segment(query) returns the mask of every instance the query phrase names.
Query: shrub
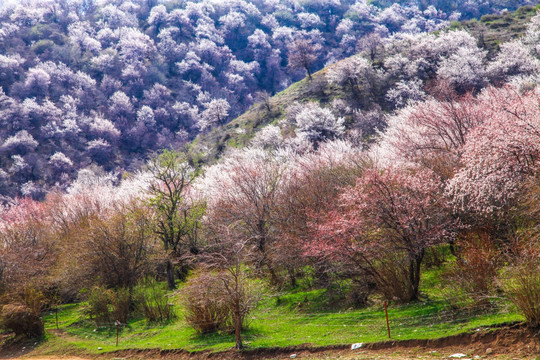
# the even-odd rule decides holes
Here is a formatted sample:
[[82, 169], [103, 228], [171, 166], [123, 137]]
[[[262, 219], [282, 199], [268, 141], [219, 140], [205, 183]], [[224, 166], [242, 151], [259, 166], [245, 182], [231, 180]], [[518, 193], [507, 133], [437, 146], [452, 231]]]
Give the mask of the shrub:
[[231, 324], [231, 309], [226, 300], [224, 285], [217, 274], [206, 273], [202, 273], [190, 279], [183, 290], [183, 303], [185, 310], [185, 318], [189, 325], [193, 327], [198, 333], [209, 333], [228, 328]]
[[348, 293], [347, 294], [347, 299], [346, 299], [350, 306], [352, 306], [355, 308], [361, 308], [367, 306], [368, 302], [369, 296], [372, 290], [372, 284], [367, 280], [365, 281], [352, 283]]
[[99, 286], [95, 286], [90, 292], [88, 299], [88, 305], [86, 312], [90, 319], [94, 320], [97, 326], [111, 325], [117, 320], [123, 323], [127, 323], [132, 310], [132, 299], [129, 289], [123, 288], [114, 290]]
[[3, 305], [1, 317], [2, 326], [14, 332], [18, 336], [22, 335], [30, 338], [41, 337], [44, 333], [44, 326], [39, 316], [32, 311], [29, 307], [22, 305], [9, 304], [4, 306]]
[[135, 290], [135, 300], [147, 321], [152, 322], [160, 322], [167, 321], [175, 317], [174, 309], [171, 304], [168, 303], [168, 298], [164, 289], [152, 278], [148, 278], [137, 286]]
[[[190, 279], [183, 290], [183, 301], [186, 321], [198, 332], [205, 333], [222, 330], [226, 331], [241, 330], [247, 326], [247, 315], [256, 307], [262, 293], [262, 288], [245, 277], [242, 270], [236, 271], [226, 271], [201, 273]], [[235, 329], [236, 324], [240, 326]]]
[[103, 287], [95, 286], [97, 287], [92, 288], [89, 294], [88, 301], [88, 307], [86, 312], [90, 319], [94, 320], [97, 326], [105, 325], [111, 323], [111, 311], [112, 305], [111, 300], [112, 296], [111, 291]]
[[48, 302], [46, 297], [43, 292], [35, 288], [31, 287], [25, 287], [23, 294], [23, 300], [26, 305], [35, 315], [39, 315], [46, 307]]
[[502, 281], [503, 288], [507, 295], [526, 319], [527, 324], [533, 328], [540, 328], [540, 251], [537, 247], [532, 250], [526, 251], [521, 253], [516, 265], [508, 267], [503, 274]]
[[[72, 264], [78, 271], [83, 271], [88, 279], [99, 279], [100, 283], [110, 288], [132, 288], [151, 270], [151, 256], [155, 250], [154, 236], [150, 224], [150, 218], [143, 206], [134, 202], [118, 205], [105, 216], [96, 212], [87, 218], [81, 220], [87, 222], [86, 226], [73, 229], [73, 234], [69, 235], [81, 239], [82, 250], [77, 253], [77, 262]], [[79, 273], [67, 275], [78, 278]]]
[[464, 235], [458, 242], [457, 246], [459, 249], [455, 266], [450, 270], [446, 276], [451, 289], [452, 293], [463, 293], [477, 305], [488, 305], [490, 297], [496, 289], [496, 279], [499, 268], [499, 261], [500, 253], [487, 233], [475, 231]]
[[120, 288], [112, 292], [111, 301], [112, 308], [111, 315], [113, 322], [117, 320], [123, 323], [127, 323], [130, 314], [132, 309], [132, 301], [131, 295], [129, 289], [125, 288]]
[[416, 290], [415, 286], [412, 280], [412, 276], [411, 271], [415, 271], [415, 267], [411, 263], [407, 255], [403, 252], [395, 251], [397, 252], [389, 252], [377, 259], [373, 266], [374, 273], [373, 280], [370, 276], [366, 276], [366, 281], [373, 281], [376, 285], [376, 289], [384, 298], [401, 302], [408, 302], [415, 298]]
[[426, 268], [438, 268], [442, 266], [446, 261], [448, 255], [450, 251], [447, 245], [442, 245], [438, 246], [434, 246], [427, 249], [425, 255], [423, 263]]

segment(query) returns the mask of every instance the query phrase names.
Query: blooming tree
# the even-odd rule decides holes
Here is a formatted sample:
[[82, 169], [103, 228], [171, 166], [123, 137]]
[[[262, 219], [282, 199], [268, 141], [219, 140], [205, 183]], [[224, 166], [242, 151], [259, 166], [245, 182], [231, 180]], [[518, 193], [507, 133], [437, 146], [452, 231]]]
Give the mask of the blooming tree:
[[523, 43], [519, 41], [515, 41], [501, 44], [500, 51], [493, 62], [488, 65], [487, 70], [488, 75], [496, 82], [502, 83], [512, 76], [519, 75], [529, 75], [537, 73], [539, 69], [539, 62], [530, 53], [527, 48], [523, 46]]
[[486, 81], [485, 59], [487, 52], [480, 50], [477, 48], [459, 48], [456, 53], [453, 54], [442, 60], [441, 64], [437, 72], [439, 77], [444, 80], [448, 81], [460, 91], [465, 91], [473, 89], [478, 89], [482, 87]]
[[274, 221], [274, 215], [281, 189], [284, 165], [262, 149], [250, 148], [244, 150], [233, 152], [222, 162], [208, 169], [200, 185], [207, 201], [208, 211], [205, 223], [211, 232], [214, 227], [234, 227], [241, 237], [248, 241], [254, 255], [250, 261], [260, 270], [265, 269], [269, 272], [272, 282], [279, 283], [275, 259], [275, 249], [276, 235]]
[[539, 95], [537, 90], [522, 94], [515, 87], [507, 87], [500, 89], [488, 88], [482, 96], [483, 108], [488, 114], [487, 119], [481, 124], [471, 131], [464, 146], [462, 160], [464, 166], [458, 170], [448, 185], [448, 192], [453, 201], [456, 211], [470, 215], [478, 214], [482, 218], [493, 218], [503, 220], [515, 210], [516, 202], [524, 186], [524, 182], [535, 174], [539, 165], [540, 148]]
[[289, 45], [288, 50], [289, 54], [288, 61], [289, 66], [293, 69], [304, 69], [308, 75], [308, 77], [311, 81], [312, 77], [312, 67], [314, 63], [318, 60], [319, 54], [322, 49], [322, 46], [307, 39], [298, 39]]
[[295, 117], [296, 127], [296, 132], [297, 136], [304, 137], [313, 143], [316, 144], [322, 141], [329, 140], [341, 136], [345, 131], [344, 122], [344, 118], [337, 117], [327, 108], [322, 108], [315, 104], [311, 104], [307, 103], [303, 108]]
[[[442, 185], [437, 176], [428, 170], [417, 170], [391, 167], [383, 170], [375, 168], [367, 169], [357, 181], [355, 186], [345, 189], [341, 195], [339, 208], [328, 215], [327, 222], [317, 226], [318, 239], [310, 244], [307, 249], [308, 254], [328, 257], [333, 260], [345, 262], [361, 273], [374, 279], [383, 293], [391, 298], [395, 296], [406, 301], [418, 298], [421, 264], [427, 248], [447, 240], [452, 234], [454, 224], [448, 214], [442, 192]], [[391, 266], [395, 271], [389, 277], [384, 266]]]

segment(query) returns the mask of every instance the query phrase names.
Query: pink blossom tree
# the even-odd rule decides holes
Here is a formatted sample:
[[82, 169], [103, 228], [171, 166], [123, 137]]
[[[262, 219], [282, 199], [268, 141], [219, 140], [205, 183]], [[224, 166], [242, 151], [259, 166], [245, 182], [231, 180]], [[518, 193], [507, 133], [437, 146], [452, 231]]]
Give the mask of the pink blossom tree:
[[447, 191], [453, 202], [455, 210], [463, 214], [478, 215], [482, 218], [505, 220], [515, 210], [516, 202], [524, 186], [524, 182], [535, 175], [538, 169], [540, 156], [540, 94], [537, 89], [524, 93], [513, 87], [497, 88], [487, 88], [481, 98], [487, 117], [484, 122], [471, 131], [464, 146], [462, 159], [463, 165], [449, 182]]
[[[356, 272], [374, 279], [381, 292], [391, 298], [396, 297], [404, 301], [418, 299], [421, 265], [427, 247], [446, 241], [452, 234], [454, 223], [448, 215], [446, 204], [442, 194], [442, 185], [439, 178], [431, 171], [423, 169], [417, 170], [392, 167], [382, 170], [375, 168], [367, 169], [357, 181], [355, 186], [345, 189], [341, 195], [338, 209], [329, 213], [326, 223], [317, 226], [318, 238], [307, 246], [307, 254], [327, 257], [334, 261], [346, 263]], [[388, 276], [388, 270], [392, 270], [392, 276]]]
[[386, 162], [414, 163], [429, 168], [444, 178], [450, 178], [453, 174], [454, 170], [459, 164], [460, 158], [469, 132], [484, 121], [490, 115], [485, 111], [484, 104], [470, 93], [459, 96], [445, 85], [441, 84], [443, 89], [437, 92], [437, 98], [432, 97], [424, 102], [414, 103], [402, 109], [395, 115], [388, 119], [388, 127], [379, 144], [374, 150]]
[[55, 257], [55, 240], [53, 236], [52, 222], [49, 212], [50, 205], [26, 198], [16, 200], [13, 205], [0, 212], [0, 241], [2, 245], [0, 251], [1, 281], [5, 289], [13, 297], [21, 297], [25, 289], [32, 287], [36, 290], [41, 289], [48, 274], [49, 268], [53, 266]]
[[289, 165], [286, 170], [283, 183], [283, 188], [276, 207], [276, 229], [279, 235], [276, 246], [279, 262], [284, 265], [288, 272], [290, 283], [294, 287], [300, 269], [307, 264], [314, 265], [316, 281], [322, 285], [328, 285], [330, 279], [336, 270], [326, 258], [317, 254], [304, 255], [303, 247], [311, 242], [315, 234], [317, 224], [324, 222], [327, 213], [338, 206], [339, 194], [344, 187], [353, 185], [357, 174], [366, 166], [366, 162], [359, 149], [354, 147], [351, 143], [341, 140], [322, 143], [318, 149], [301, 155], [295, 155], [285, 152], [280, 156], [285, 156], [289, 161]]

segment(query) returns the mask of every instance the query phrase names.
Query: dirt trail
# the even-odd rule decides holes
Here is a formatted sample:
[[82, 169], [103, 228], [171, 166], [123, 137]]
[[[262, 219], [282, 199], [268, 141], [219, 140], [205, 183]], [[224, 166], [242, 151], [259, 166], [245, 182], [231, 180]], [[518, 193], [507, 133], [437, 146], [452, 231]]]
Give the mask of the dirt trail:
[[[45, 357], [33, 357], [17, 358], [12, 359], [14, 360], [90, 360], [84, 358], [68, 356], [49, 356]], [[12, 360], [9, 358], [8, 358], [8, 359]]]
[[276, 360], [295, 359], [327, 360], [332, 359], [348, 360], [381, 359], [407, 360], [418, 359], [453, 359], [449, 355], [458, 354], [465, 354], [462, 360], [471, 359], [528, 359], [535, 360], [540, 358], [540, 333], [531, 331], [521, 326], [514, 326], [488, 331], [483, 331], [453, 336], [432, 340], [412, 340], [367, 344], [356, 350], [351, 350], [349, 346], [314, 347], [304, 346], [285, 348], [270, 348], [249, 350], [243, 352], [229, 351], [217, 353], [203, 352], [191, 353], [181, 350], [125, 350], [100, 355], [86, 356], [43, 356], [38, 354], [39, 348], [24, 354], [19, 353], [5, 354], [0, 353], [0, 359], [23, 360], [117, 360], [124, 359], [137, 360], [217, 360], [221, 359], [244, 360], [253, 360], [272, 359]]

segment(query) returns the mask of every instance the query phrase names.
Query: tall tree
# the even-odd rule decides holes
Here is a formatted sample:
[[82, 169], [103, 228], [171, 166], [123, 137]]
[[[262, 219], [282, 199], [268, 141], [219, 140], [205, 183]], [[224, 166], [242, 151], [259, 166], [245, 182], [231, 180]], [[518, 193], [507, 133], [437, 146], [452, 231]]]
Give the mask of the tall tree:
[[237, 151], [223, 162], [207, 170], [203, 183], [208, 201], [208, 214], [206, 221], [208, 229], [234, 226], [239, 235], [254, 249], [250, 261], [259, 269], [267, 268], [273, 283], [279, 283], [277, 272], [276, 274], [275, 249], [276, 237], [274, 219], [277, 201], [280, 194], [284, 165], [263, 150], [250, 148], [244, 151]]
[[150, 204], [154, 211], [155, 231], [162, 242], [167, 255], [166, 266], [168, 287], [172, 289], [176, 288], [174, 274], [174, 262], [183, 261], [188, 252], [197, 253], [197, 233], [199, 220], [204, 210], [204, 206], [189, 196], [191, 185], [196, 175], [195, 169], [190, 166], [181, 153], [165, 150], [149, 162], [148, 167], [153, 176], [153, 180], [149, 186]]
[[227, 226], [221, 225], [212, 228], [208, 235], [209, 239], [202, 258], [206, 267], [210, 270], [219, 271], [219, 280], [222, 284], [222, 300], [230, 310], [232, 323], [234, 328], [236, 344], [236, 349], [243, 349], [243, 344], [241, 333], [247, 316], [256, 306], [260, 298], [261, 289], [254, 288], [248, 279], [246, 269], [244, 263], [248, 262], [252, 256], [253, 249], [249, 243], [249, 239], [242, 235], [242, 229], [234, 229], [239, 224], [231, 224]]

